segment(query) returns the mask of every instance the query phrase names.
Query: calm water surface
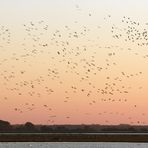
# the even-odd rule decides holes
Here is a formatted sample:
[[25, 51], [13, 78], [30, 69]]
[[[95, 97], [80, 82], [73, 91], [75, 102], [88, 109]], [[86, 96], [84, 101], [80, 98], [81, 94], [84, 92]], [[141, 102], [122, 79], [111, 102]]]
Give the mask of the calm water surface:
[[80, 142], [82, 143], [78, 142], [37, 142], [39, 143], [35, 142], [13, 142], [7, 143], [3, 142], [5, 143], [0, 143], [0, 148], [148, 148], [148, 143], [120, 143], [110, 142], [106, 143], [102, 142]]

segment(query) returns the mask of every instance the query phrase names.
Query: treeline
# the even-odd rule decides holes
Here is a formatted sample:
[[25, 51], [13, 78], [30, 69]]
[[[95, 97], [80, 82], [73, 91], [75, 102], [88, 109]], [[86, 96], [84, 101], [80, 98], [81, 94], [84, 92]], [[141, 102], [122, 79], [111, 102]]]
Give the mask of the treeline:
[[138, 125], [130, 125], [126, 124], [114, 125], [82, 125], [84, 124], [80, 125], [34, 125], [34, 124], [30, 122], [26, 122], [25, 124], [16, 125], [12, 125], [7, 121], [0, 120], [0, 133], [120, 133], [118, 132], [126, 133], [130, 132], [131, 133], [147, 133], [148, 131], [148, 126]]

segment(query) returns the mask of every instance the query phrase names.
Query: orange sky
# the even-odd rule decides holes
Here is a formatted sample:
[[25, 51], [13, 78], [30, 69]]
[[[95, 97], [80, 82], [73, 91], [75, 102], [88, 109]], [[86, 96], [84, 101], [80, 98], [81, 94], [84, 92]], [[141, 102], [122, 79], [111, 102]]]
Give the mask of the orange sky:
[[147, 101], [148, 73], [147, 68], [148, 64], [147, 41], [147, 19], [145, 15], [147, 11], [146, 4], [146, 0], [140, 1], [126, 0], [123, 2], [115, 0], [107, 1], [88, 0], [84, 1], [69, 0], [55, 1], [28, 0], [21, 2], [17, 0], [13, 2], [7, 0], [4, 2], [0, 2], [1, 17], [0, 32], [0, 119], [7, 120], [14, 124], [29, 121], [39, 124], [118, 124], [122, 123], [135, 124], [148, 124]]

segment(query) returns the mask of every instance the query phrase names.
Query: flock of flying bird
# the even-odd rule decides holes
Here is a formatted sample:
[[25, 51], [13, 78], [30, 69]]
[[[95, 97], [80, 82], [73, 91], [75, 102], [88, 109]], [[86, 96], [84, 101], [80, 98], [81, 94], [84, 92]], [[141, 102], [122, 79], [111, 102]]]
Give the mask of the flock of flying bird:
[[[24, 34], [23, 42], [19, 46], [19, 50], [15, 50], [7, 51], [6, 47], [13, 48], [13, 35], [9, 29], [4, 26], [0, 26], [0, 51], [2, 55], [0, 61], [0, 74], [1, 86], [5, 87], [5, 91], [12, 96], [7, 95], [3, 96], [3, 99], [8, 101], [12, 97], [21, 98], [28, 97], [29, 99], [21, 105], [13, 108], [14, 112], [23, 114], [24, 112], [36, 110], [38, 108], [47, 110], [48, 123], [54, 124], [60, 115], [53, 114], [56, 107], [51, 106], [52, 98], [56, 100], [62, 100], [59, 98], [55, 97], [59, 90], [53, 88], [61, 88], [62, 93], [61, 97], [63, 101], [63, 105], [72, 105], [72, 101], [76, 99], [75, 96], [80, 94], [79, 101], [83, 97], [88, 105], [83, 107], [87, 110], [88, 106], [93, 107], [95, 105], [99, 106], [100, 103], [118, 103], [128, 103], [128, 94], [130, 94], [132, 87], [126, 84], [125, 81], [138, 78], [142, 76], [143, 72], [141, 71], [130, 73], [120, 70], [119, 76], [111, 74], [120, 65], [116, 59], [118, 53], [115, 51], [121, 52], [117, 49], [122, 49], [122, 47], [110, 45], [102, 46], [89, 38], [89, 34], [92, 30], [86, 25], [80, 25], [78, 30], [74, 29], [69, 25], [65, 25], [62, 29], [57, 29], [49, 34], [50, 26], [42, 20], [37, 22], [30, 22], [26, 24], [23, 24]], [[119, 27], [113, 24], [111, 27], [111, 34], [113, 39], [118, 40], [122, 40], [126, 42], [131, 42], [139, 47], [148, 45], [148, 33], [146, 29], [142, 30], [140, 28], [140, 23], [135, 21], [128, 17], [124, 17], [121, 21], [124, 27]], [[132, 117], [128, 116], [123, 112], [104, 111], [96, 113], [100, 116], [108, 114], [109, 115], [120, 115], [129, 119], [129, 123], [134, 124], [146, 124], [142, 121], [132, 121]], [[70, 110], [66, 110], [68, 114], [61, 116], [70, 122], [72, 115]], [[105, 52], [104, 59], [99, 64], [98, 59], [101, 52]], [[35, 102], [33, 98], [39, 98], [41, 103], [39, 107]], [[41, 100], [46, 97], [51, 99], [45, 103]], [[127, 50], [135, 52], [132, 48], [127, 47]], [[89, 116], [93, 113], [86, 112], [85, 115]], [[107, 124], [111, 124], [108, 119], [104, 121]], [[4, 56], [5, 52], [9, 52], [9, 56]], [[138, 104], [133, 104], [133, 108], [137, 108]], [[148, 57], [148, 55], [143, 55], [143, 58]], [[87, 16], [92, 17], [91, 12]], [[143, 89], [140, 85], [137, 89]], [[140, 115], [146, 116], [146, 112]], [[75, 7], [79, 10], [79, 5]], [[111, 14], [107, 16], [111, 19]], [[97, 30], [101, 30], [99, 26]], [[6, 68], [8, 64], [10, 68]]]

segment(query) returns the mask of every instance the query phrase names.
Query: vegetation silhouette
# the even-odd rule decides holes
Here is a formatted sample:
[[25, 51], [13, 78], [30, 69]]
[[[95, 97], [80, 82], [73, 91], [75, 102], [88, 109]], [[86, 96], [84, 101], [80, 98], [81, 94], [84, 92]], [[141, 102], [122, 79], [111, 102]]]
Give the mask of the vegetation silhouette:
[[30, 122], [26, 122], [25, 124], [12, 125], [7, 121], [0, 120], [0, 132], [3, 133], [147, 133], [148, 131], [148, 125], [130, 125], [126, 124], [114, 125], [101, 125], [97, 124], [87, 125], [82, 124], [80, 125], [34, 125], [34, 124]]

